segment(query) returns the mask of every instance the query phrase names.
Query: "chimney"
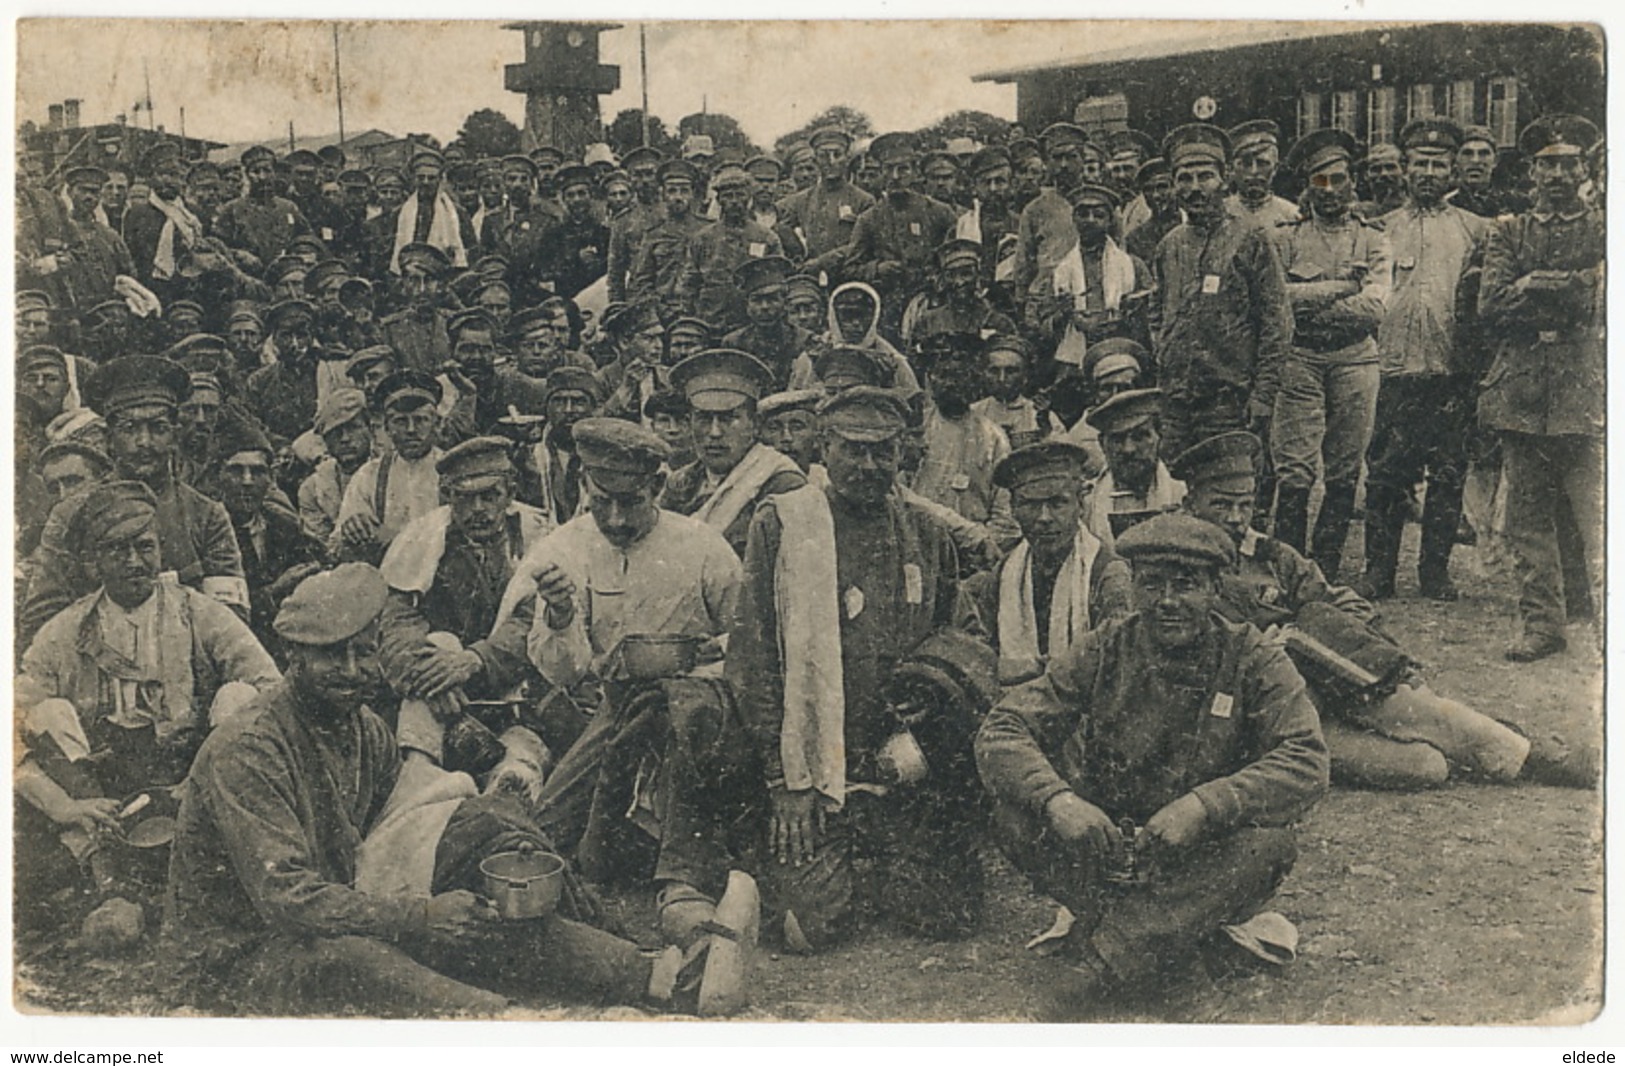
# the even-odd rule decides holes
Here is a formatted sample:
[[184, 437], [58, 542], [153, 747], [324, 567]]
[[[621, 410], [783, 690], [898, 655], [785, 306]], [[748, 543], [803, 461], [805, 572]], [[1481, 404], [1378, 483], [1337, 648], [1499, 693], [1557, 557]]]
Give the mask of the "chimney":
[[54, 131], [60, 130], [64, 128], [64, 107], [60, 104], [51, 104], [48, 108], [48, 114], [49, 118], [48, 123], [50, 129]]
[[63, 121], [66, 129], [77, 129], [80, 125], [80, 99], [67, 99], [63, 105]]
[[126, 113], [120, 112], [115, 117], [115, 123], [120, 126], [124, 126], [127, 125], [128, 117]]

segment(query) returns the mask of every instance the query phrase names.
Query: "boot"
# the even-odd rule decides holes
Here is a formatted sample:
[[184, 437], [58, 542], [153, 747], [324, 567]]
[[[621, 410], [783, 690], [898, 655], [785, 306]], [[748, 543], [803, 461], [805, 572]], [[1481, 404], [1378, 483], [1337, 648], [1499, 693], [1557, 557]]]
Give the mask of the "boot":
[[1311, 556], [1320, 567], [1327, 582], [1336, 583], [1341, 566], [1342, 555], [1353, 511], [1356, 487], [1353, 483], [1328, 481], [1313, 535]]
[[1366, 496], [1365, 560], [1364, 574], [1354, 585], [1355, 590], [1368, 600], [1392, 598], [1395, 591], [1395, 579], [1407, 505], [1405, 493], [1369, 484]]
[[1310, 489], [1282, 486], [1278, 488], [1273, 535], [1276, 539], [1302, 553], [1306, 553]]
[[1418, 574], [1421, 594], [1429, 599], [1445, 602], [1455, 601], [1459, 594], [1449, 575], [1449, 563], [1462, 513], [1462, 489], [1460, 485], [1441, 482], [1431, 482], [1428, 487], [1422, 518]]

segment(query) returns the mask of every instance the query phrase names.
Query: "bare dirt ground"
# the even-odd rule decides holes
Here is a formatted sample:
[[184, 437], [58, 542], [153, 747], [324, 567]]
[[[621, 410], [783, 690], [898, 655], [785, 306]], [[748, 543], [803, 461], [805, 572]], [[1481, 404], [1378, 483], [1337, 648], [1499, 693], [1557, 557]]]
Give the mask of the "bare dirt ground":
[[[1212, 1023], [1439, 1024], [1580, 1023], [1600, 1009], [1603, 920], [1602, 795], [1528, 785], [1500, 787], [1454, 783], [1426, 794], [1334, 790], [1300, 828], [1300, 858], [1274, 905], [1299, 925], [1299, 959], [1284, 970], [1191, 980], [1165, 990], [1159, 1001], [1125, 1007], [1114, 1020]], [[1030, 1021], [1058, 963], [1024, 950], [1024, 942], [1049, 925], [1054, 908], [990, 850], [991, 888], [987, 919], [975, 938], [955, 943], [927, 943], [876, 930], [848, 947], [820, 957], [762, 956], [749, 1020]], [[1471, 548], [1460, 550], [1455, 570], [1464, 598], [1454, 605], [1415, 600], [1414, 571], [1400, 582], [1401, 599], [1383, 604], [1384, 626], [1425, 662], [1434, 688], [1526, 729], [1572, 737], [1597, 736], [1601, 725], [1600, 664], [1590, 626], [1571, 626], [1568, 652], [1522, 667], [1502, 660], [1500, 650], [1515, 634], [1514, 586], [1506, 574], [1484, 575]], [[18, 1006], [25, 1010], [79, 1014], [182, 1014], [150, 949], [112, 960], [91, 958], [67, 938], [23, 949], [18, 968]], [[538, 1018], [643, 1018], [633, 1010], [596, 1011], [536, 1004]], [[635, 927], [641, 901], [625, 901]]]

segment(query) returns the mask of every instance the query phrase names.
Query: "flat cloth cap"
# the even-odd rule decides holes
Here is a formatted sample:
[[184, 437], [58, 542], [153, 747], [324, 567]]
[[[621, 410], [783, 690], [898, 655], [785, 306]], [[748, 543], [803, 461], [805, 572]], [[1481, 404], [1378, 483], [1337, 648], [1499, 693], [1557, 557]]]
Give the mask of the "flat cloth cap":
[[428, 405], [438, 405], [443, 397], [443, 387], [437, 379], [422, 371], [404, 367], [393, 372], [380, 383], [374, 398], [382, 410], [409, 410]]
[[388, 585], [378, 569], [366, 563], [351, 562], [306, 578], [284, 601], [273, 624], [274, 631], [285, 641], [304, 646], [329, 646], [347, 641], [365, 629], [380, 616], [388, 596]]
[[701, 318], [684, 316], [677, 319], [668, 327], [668, 336], [674, 340], [679, 337], [689, 337], [698, 338], [702, 344], [708, 344], [712, 333], [712, 326]]
[[574, 424], [572, 435], [583, 470], [598, 486], [611, 492], [635, 491], [643, 488], [670, 455], [670, 448], [658, 435], [636, 423], [616, 418], [585, 418]]
[[1403, 158], [1400, 149], [1397, 145], [1389, 143], [1382, 143], [1370, 147], [1362, 161], [1363, 165], [1368, 167], [1374, 164], [1390, 162], [1398, 164], [1402, 162]]
[[1135, 173], [1135, 181], [1137, 186], [1144, 186], [1148, 183], [1159, 178], [1169, 177], [1171, 172], [1168, 161], [1159, 155], [1148, 159], [1139, 166]]
[[1211, 163], [1223, 166], [1228, 163], [1232, 150], [1229, 136], [1221, 129], [1208, 123], [1191, 123], [1175, 128], [1166, 135], [1161, 145], [1161, 155], [1168, 160], [1171, 169], [1176, 169], [1182, 165], [1193, 163]]
[[98, 367], [85, 383], [83, 395], [86, 405], [106, 418], [123, 409], [140, 405], [159, 404], [176, 407], [190, 394], [190, 378], [186, 369], [172, 360], [150, 355], [131, 355], [116, 358]]
[[988, 146], [977, 151], [970, 159], [967, 165], [967, 171], [975, 179], [1004, 168], [1013, 167], [1011, 152], [1002, 146]]
[[1164, 395], [1162, 389], [1153, 389], [1130, 390], [1119, 393], [1088, 412], [1085, 417], [1086, 423], [1103, 433], [1122, 431], [1153, 417], [1159, 413]]
[[1260, 118], [1243, 122], [1228, 130], [1233, 154], [1240, 154], [1266, 147], [1279, 147], [1280, 135], [1279, 125], [1272, 120]]
[[398, 356], [394, 349], [387, 345], [372, 345], [359, 350], [350, 356], [345, 365], [345, 375], [358, 382], [366, 370], [382, 362], [398, 363]]
[[1292, 145], [1283, 162], [1287, 168], [1307, 177], [1332, 163], [1352, 161], [1357, 152], [1357, 145], [1353, 137], [1345, 131], [1334, 127], [1328, 127], [1312, 131], [1299, 139]]
[[501, 328], [489, 311], [483, 307], [477, 306], [460, 309], [446, 320], [446, 329], [454, 344], [460, 333], [471, 329], [488, 331], [495, 335], [501, 333]]
[[756, 181], [742, 165], [727, 163], [718, 167], [712, 177], [711, 186], [714, 190], [718, 190], [753, 187]]
[[367, 408], [367, 400], [364, 391], [353, 387], [344, 387], [330, 390], [317, 408], [314, 420], [314, 430], [319, 435], [324, 435], [365, 415]]
[[54, 365], [66, 369], [67, 357], [59, 348], [51, 345], [37, 344], [24, 349], [19, 354], [16, 365], [19, 374], [30, 367], [41, 365]]
[[291, 167], [307, 167], [314, 168], [319, 167], [321, 160], [317, 154], [309, 150], [299, 149], [288, 154], [284, 161]]
[[1240, 430], [1218, 434], [1198, 442], [1174, 458], [1169, 467], [1172, 476], [1191, 485], [1242, 480], [1249, 482], [1256, 477], [1263, 446], [1259, 438], [1248, 432]]
[[127, 480], [103, 483], [90, 490], [73, 518], [69, 534], [70, 542], [86, 552], [106, 543], [123, 540], [142, 532], [155, 522], [157, 502], [151, 489], [143, 482]]
[[223, 461], [243, 452], [262, 452], [268, 459], [276, 453], [267, 435], [247, 419], [234, 419], [223, 420], [215, 435], [215, 448], [217, 456]]
[[710, 349], [690, 356], [672, 367], [670, 373], [671, 385], [684, 394], [693, 409], [705, 411], [730, 411], [747, 400], [756, 401], [768, 392], [774, 380], [772, 373], [762, 361], [749, 353], [732, 349]]
[[466, 440], [447, 450], [435, 465], [443, 484], [471, 488], [495, 481], [511, 473], [514, 469], [510, 452], [510, 442], [502, 437], [482, 436]]
[[1115, 210], [1120, 205], [1121, 199], [1117, 191], [1110, 187], [1099, 183], [1081, 182], [1070, 191], [1068, 199], [1073, 208], [1088, 204], [1104, 205]]
[[1087, 379], [1097, 383], [1127, 371], [1136, 377], [1148, 361], [1149, 355], [1143, 346], [1129, 338], [1110, 338], [1088, 348], [1081, 370]]
[[224, 362], [223, 358], [229, 351], [228, 341], [218, 335], [200, 332], [189, 334], [178, 341], [162, 354], [195, 370], [200, 365]]
[[1173, 563], [1206, 569], [1220, 569], [1234, 566], [1237, 553], [1229, 535], [1220, 525], [1178, 511], [1159, 514], [1135, 525], [1116, 540], [1116, 551], [1133, 564], [1144, 561]]
[[882, 387], [892, 384], [893, 368], [871, 350], [849, 345], [838, 345], [818, 350], [812, 360], [814, 373], [826, 390], [847, 388], [859, 385]]
[[545, 402], [561, 392], [580, 392], [586, 394], [595, 404], [600, 399], [598, 379], [593, 373], [582, 367], [571, 365], [562, 365], [553, 369], [546, 377], [543, 390]]
[[1156, 146], [1150, 136], [1141, 131], [1133, 129], [1124, 129], [1107, 134], [1106, 147], [1112, 156], [1134, 154], [1144, 160], [1156, 154]]
[[824, 288], [819, 283], [817, 278], [807, 274], [794, 274], [785, 281], [788, 287], [787, 299], [806, 298], [815, 299], [822, 303], [826, 296]]
[[1011, 488], [1032, 482], [1059, 479], [1080, 483], [1084, 479], [1089, 454], [1081, 447], [1066, 440], [1057, 438], [1036, 442], [1014, 450], [995, 465], [993, 476], [995, 487]]
[[807, 143], [809, 147], [816, 149], [822, 144], [827, 144], [838, 147], [843, 151], [849, 150], [853, 142], [851, 135], [841, 128], [832, 126], [825, 126], [813, 131], [809, 137]]
[[945, 270], [963, 262], [979, 267], [983, 245], [965, 238], [952, 238], [939, 245], [935, 253], [938, 268]]
[[15, 300], [16, 312], [20, 314], [30, 311], [51, 309], [54, 305], [52, 299], [48, 293], [38, 290], [21, 290], [16, 293]]
[[1050, 153], [1062, 147], [1076, 146], [1080, 147], [1089, 144], [1089, 135], [1084, 129], [1072, 123], [1058, 122], [1047, 127], [1040, 133], [1039, 140], [1045, 152]]
[[1462, 145], [1462, 128], [1451, 119], [1443, 117], [1428, 117], [1411, 121], [1401, 131], [1397, 141], [1402, 149], [1433, 149], [1444, 152], [1454, 152]]
[[809, 388], [785, 391], [772, 394], [762, 399], [758, 408], [760, 416], [765, 420], [793, 411], [804, 411], [812, 414], [826, 395], [825, 390]]
[[83, 458], [100, 474], [112, 469], [112, 462], [105, 451], [86, 441], [72, 437], [68, 437], [51, 443], [40, 452], [35, 463], [37, 469], [64, 457], [75, 456]]
[[686, 159], [671, 159], [662, 163], [657, 172], [657, 180], [663, 185], [672, 181], [683, 181], [691, 184], [696, 183], [700, 180], [700, 173], [697, 167]]
[[76, 166], [68, 170], [65, 175], [65, 184], [69, 187], [100, 186], [105, 185], [108, 179], [108, 175], [106, 171], [100, 168], [91, 166]]
[[260, 145], [254, 145], [244, 150], [239, 157], [240, 164], [246, 168], [256, 162], [263, 160], [275, 161], [276, 157], [274, 152], [270, 149]]
[[1591, 121], [1573, 114], [1557, 113], [1542, 116], [1525, 127], [1518, 137], [1519, 150], [1526, 159], [1548, 156], [1583, 155], [1597, 143], [1600, 137], [1598, 129]]
[[745, 260], [734, 271], [735, 284], [743, 293], [748, 294], [770, 286], [785, 284], [795, 268], [785, 256], [764, 256]]
[[883, 166], [889, 163], [906, 161], [914, 159], [918, 153], [917, 142], [913, 134], [900, 132], [890, 132], [876, 137], [871, 144], [867, 154]]
[[306, 300], [295, 298], [281, 301], [268, 308], [265, 313], [264, 322], [266, 328], [274, 332], [300, 320], [311, 321], [315, 318], [315, 306]]
[[904, 399], [894, 390], [864, 385], [860, 385], [828, 395], [817, 408], [820, 428], [846, 440], [861, 442], [878, 442], [893, 439], [904, 431], [909, 421], [909, 411]]
[[620, 162], [622, 166], [629, 169], [638, 164], [659, 164], [666, 158], [659, 150], [648, 146], [637, 146], [627, 152]]
[[591, 169], [584, 165], [577, 164], [562, 167], [555, 176], [556, 187], [561, 191], [567, 188], [579, 185], [590, 189], [596, 184], [596, 177]]

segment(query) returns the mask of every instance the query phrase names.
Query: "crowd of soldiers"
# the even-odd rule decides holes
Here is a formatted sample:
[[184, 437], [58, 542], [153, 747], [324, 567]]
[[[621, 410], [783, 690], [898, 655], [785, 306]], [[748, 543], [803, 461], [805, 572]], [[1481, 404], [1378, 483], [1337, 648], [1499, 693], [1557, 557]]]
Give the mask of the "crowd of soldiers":
[[[1450, 602], [1453, 545], [1504, 540], [1518, 564], [1520, 632], [1504, 654], [1521, 663], [1562, 652], [1568, 622], [1601, 609], [1603, 145], [1585, 118], [1549, 114], [1523, 130], [1515, 175], [1487, 130], [1424, 117], [1366, 153], [1342, 130], [1318, 129], [1285, 148], [1272, 121], [1093, 134], [1066, 122], [991, 146], [821, 129], [783, 155], [746, 158], [691, 137], [677, 158], [592, 145], [579, 162], [550, 147], [494, 160], [421, 142], [405, 169], [353, 167], [340, 147], [202, 163], [161, 142], [130, 173], [76, 165], [49, 180], [23, 160], [17, 245], [18, 911], [23, 936], [114, 901], [151, 908], [194, 1004], [229, 1013], [494, 1014], [543, 994], [722, 1016], [745, 1006], [755, 945], [819, 952], [880, 923], [933, 939], [969, 936], [984, 918], [984, 853], [995, 844], [1059, 906], [1059, 999], [1083, 1014], [1226, 947], [1281, 964], [1295, 936], [1268, 901], [1294, 861], [1293, 826], [1329, 786], [1433, 788], [1454, 777], [1595, 787], [1598, 756], [1589, 738], [1532, 736], [1430, 689], [1418, 663], [1380, 629], [1376, 604], [1396, 595], [1405, 523], [1420, 518], [1419, 595]], [[525, 920], [498, 915], [491, 863], [561, 855], [557, 904]], [[607, 885], [649, 905], [661, 944], [639, 944], [601, 901]], [[1343, 558], [1363, 506], [1363, 561]]]

